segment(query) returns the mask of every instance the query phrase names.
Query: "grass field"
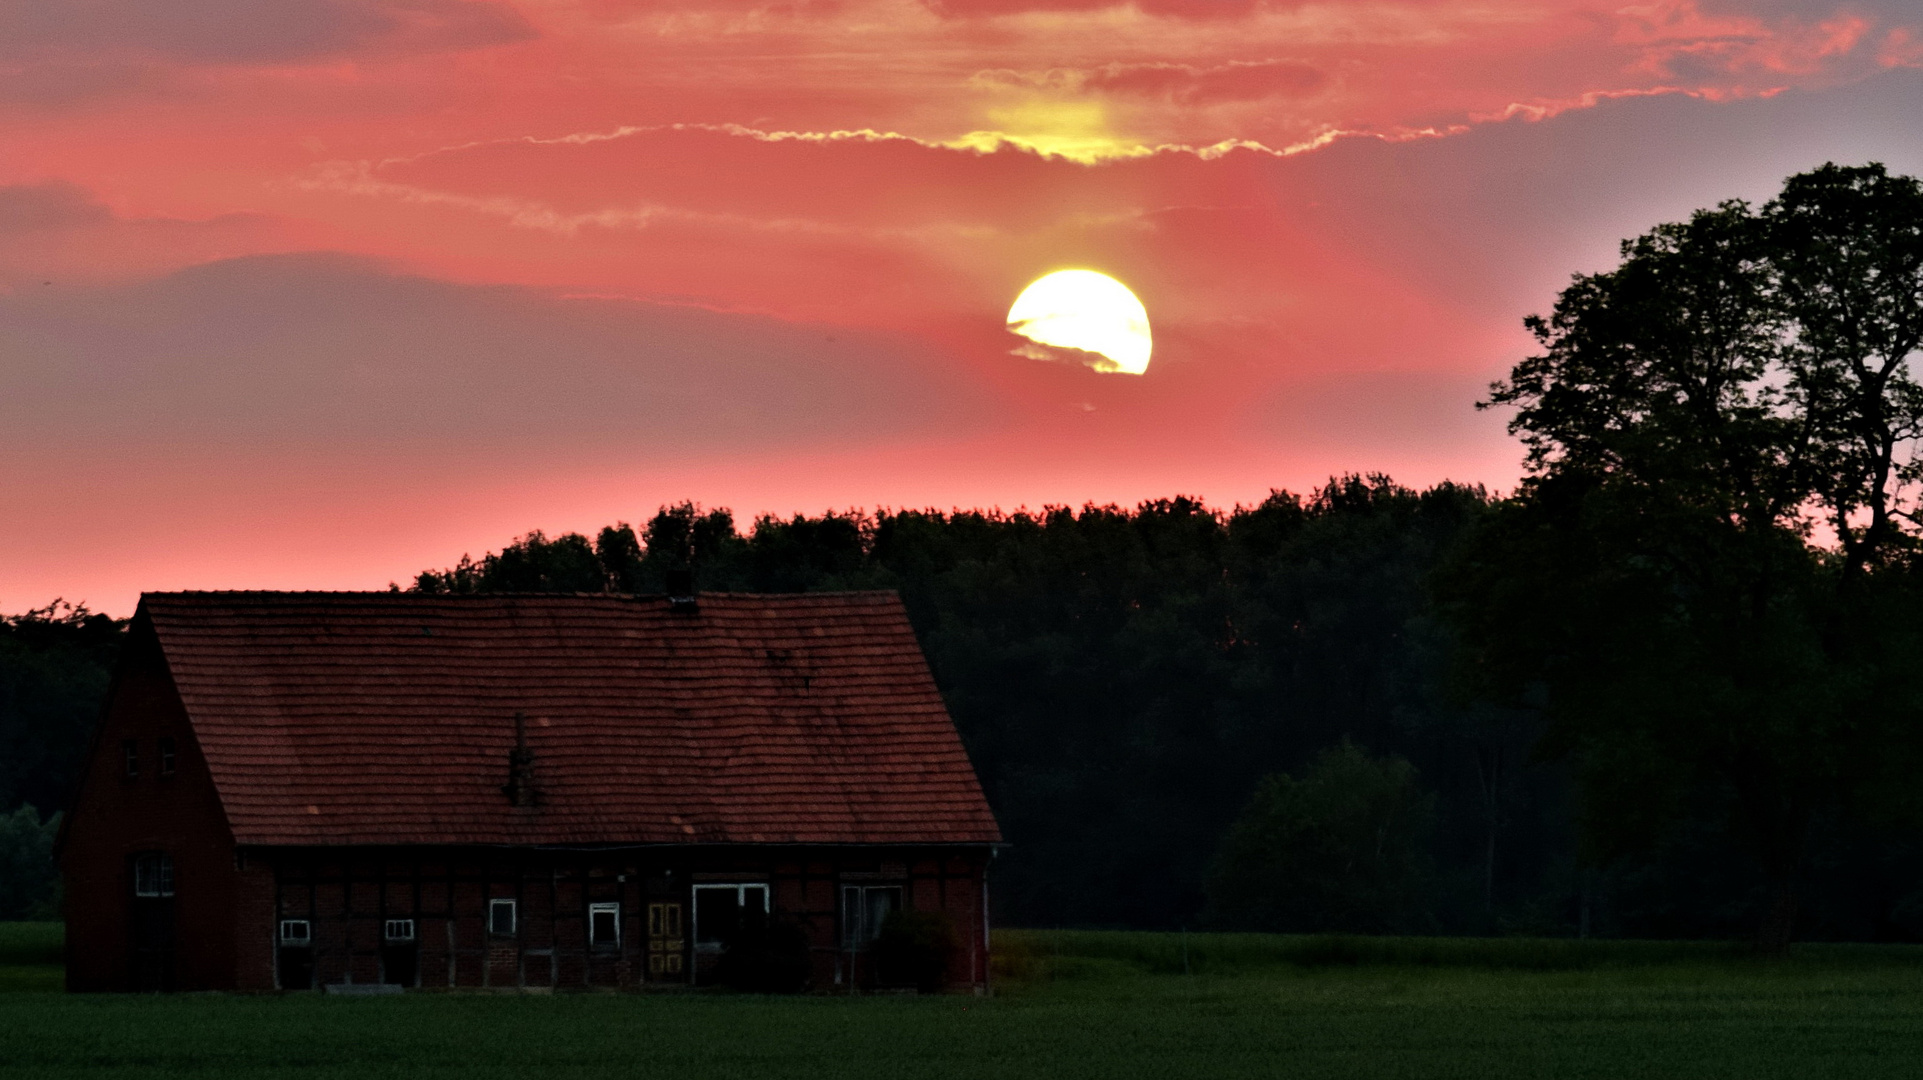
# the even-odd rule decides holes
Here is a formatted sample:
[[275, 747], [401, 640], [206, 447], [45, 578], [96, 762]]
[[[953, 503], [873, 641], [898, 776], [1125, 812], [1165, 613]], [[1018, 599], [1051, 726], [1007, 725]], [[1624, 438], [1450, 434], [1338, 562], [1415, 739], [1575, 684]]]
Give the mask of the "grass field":
[[1923, 1076], [1923, 949], [1803, 946], [1789, 961], [1763, 962], [1719, 946], [1495, 940], [1351, 939], [1073, 932], [1007, 932], [997, 937], [1008, 974], [996, 998], [761, 998], [721, 995], [575, 995], [540, 997], [429, 994], [370, 998], [301, 996], [67, 996], [56, 990], [58, 927], [0, 923], [0, 990], [0, 1022], [0, 1077], [679, 1077], [884, 1078], [1129, 1077], [1181, 1078], [1462, 1077], [1905, 1077]]

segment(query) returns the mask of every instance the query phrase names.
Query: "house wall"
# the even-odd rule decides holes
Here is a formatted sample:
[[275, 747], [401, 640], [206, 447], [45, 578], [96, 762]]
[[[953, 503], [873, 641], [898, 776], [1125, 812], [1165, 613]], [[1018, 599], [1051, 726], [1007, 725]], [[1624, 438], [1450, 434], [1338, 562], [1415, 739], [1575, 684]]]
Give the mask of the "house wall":
[[[260, 872], [242, 872], [209, 773], [151, 632], [136, 627], [128, 643], [129, 657], [120, 672], [62, 838], [61, 861], [64, 878], [68, 988], [75, 991], [233, 989], [243, 984], [236, 976], [241, 944], [235, 932], [239, 911], [250, 901], [258, 913]], [[133, 888], [133, 859], [144, 852], [165, 852], [173, 861], [174, 895], [170, 901], [173, 944], [169, 961], [142, 970], [135, 960], [135, 919], [153, 915], [137, 911]], [[164, 736], [175, 740], [175, 772], [164, 779], [159, 773], [158, 740]], [[125, 776], [123, 741], [134, 739], [140, 763], [137, 776]]]
[[[846, 948], [840, 911], [841, 889], [847, 885], [901, 888], [909, 909], [943, 911], [953, 920], [961, 946], [949, 967], [953, 987], [986, 990], [988, 956], [983, 915], [983, 876], [988, 852], [981, 848], [840, 849], [691, 847], [600, 851], [497, 849], [257, 849], [246, 852], [248, 865], [272, 865], [274, 911], [249, 931], [270, 948], [281, 919], [307, 920], [313, 945], [295, 964], [312, 964], [314, 987], [394, 981], [384, 967], [384, 926], [388, 919], [412, 918], [415, 926], [415, 987], [435, 988], [559, 989], [636, 988], [712, 982], [719, 954], [695, 949], [692, 903], [697, 885], [754, 883], [769, 886], [773, 920], [803, 926], [812, 946], [816, 992], [853, 992], [874, 987], [877, 975], [864, 948]], [[647, 907], [662, 903], [680, 904], [683, 922], [680, 973], [651, 970]], [[618, 946], [589, 947], [587, 922], [590, 904], [618, 902], [622, 936]], [[488, 933], [488, 900], [516, 900], [517, 928], [509, 937]]]

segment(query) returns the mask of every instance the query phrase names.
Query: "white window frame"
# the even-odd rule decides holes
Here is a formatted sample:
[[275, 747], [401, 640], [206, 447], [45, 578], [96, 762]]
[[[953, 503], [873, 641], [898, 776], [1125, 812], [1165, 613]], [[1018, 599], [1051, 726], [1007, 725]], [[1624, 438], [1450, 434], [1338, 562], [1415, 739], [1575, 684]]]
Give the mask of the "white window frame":
[[703, 942], [699, 922], [700, 894], [704, 891], [734, 890], [737, 912], [745, 906], [745, 897], [749, 891], [760, 891], [764, 915], [772, 915], [772, 895], [769, 885], [764, 882], [702, 882], [694, 885], [689, 924], [690, 936], [697, 951], [708, 952], [718, 952], [724, 948], [723, 942]]
[[[621, 904], [617, 902], [595, 902], [588, 906], [588, 939], [591, 948], [620, 948], [622, 941], [623, 929], [621, 923]], [[611, 940], [602, 940], [596, 936], [596, 915], [604, 912], [611, 913], [613, 917], [613, 936]]]
[[[487, 917], [487, 934], [492, 937], [515, 937], [518, 933], [518, 905], [516, 900], [509, 898], [492, 898], [489, 902]], [[506, 910], [508, 927], [505, 931], [498, 928], [497, 911]]]
[[[871, 906], [868, 898], [871, 893], [891, 891], [898, 895], [896, 911], [908, 910], [908, 890], [903, 882], [870, 883], [844, 883], [841, 888], [842, 945], [844, 949], [859, 950], [867, 948], [879, 937], [880, 923], [872, 926], [867, 925]], [[850, 904], [850, 896], [854, 897], [854, 904]], [[855, 917], [850, 917], [851, 907]]]
[[310, 921], [305, 919], [282, 919], [279, 923], [279, 944], [284, 947], [312, 947], [312, 931]]
[[136, 856], [133, 864], [134, 886], [134, 896], [144, 898], [154, 898], [171, 897], [175, 895], [173, 866], [170, 855], [163, 852], [148, 852]]
[[167, 779], [173, 777], [176, 771], [177, 752], [175, 739], [170, 736], [163, 736], [156, 739], [157, 774], [160, 779]]
[[416, 939], [416, 926], [414, 918], [389, 918], [384, 921], [383, 940], [387, 943], [413, 943]]

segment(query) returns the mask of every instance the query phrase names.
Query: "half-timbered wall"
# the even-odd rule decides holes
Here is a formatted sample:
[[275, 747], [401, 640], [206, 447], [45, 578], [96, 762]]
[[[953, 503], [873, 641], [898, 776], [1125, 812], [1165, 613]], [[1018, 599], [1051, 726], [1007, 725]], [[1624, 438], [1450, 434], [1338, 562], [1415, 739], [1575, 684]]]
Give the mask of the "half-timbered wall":
[[[273, 867], [274, 915], [259, 935], [276, 941], [285, 919], [307, 923], [311, 978], [275, 947], [273, 983], [291, 988], [394, 983], [385, 931], [389, 920], [413, 919], [415, 958], [398, 972], [409, 987], [562, 990], [664, 987], [711, 982], [719, 955], [696, 949], [693, 893], [699, 884], [758, 883], [768, 885], [773, 919], [802, 926], [813, 946], [814, 990], [853, 992], [874, 987], [876, 974], [864, 950], [848, 947], [841, 924], [840, 891], [848, 883], [900, 885], [908, 908], [946, 912], [964, 946], [949, 968], [956, 987], [986, 989], [988, 955], [983, 907], [984, 849], [950, 848], [868, 851], [787, 848], [715, 849], [640, 848], [623, 850], [433, 849], [283, 849], [251, 856]], [[678, 904], [679, 938], [667, 940], [680, 963], [649, 963], [663, 952], [663, 934], [650, 934], [650, 906]], [[619, 904], [619, 941], [590, 943], [590, 915], [594, 904]], [[515, 901], [513, 933], [491, 933], [489, 907], [492, 900]]]

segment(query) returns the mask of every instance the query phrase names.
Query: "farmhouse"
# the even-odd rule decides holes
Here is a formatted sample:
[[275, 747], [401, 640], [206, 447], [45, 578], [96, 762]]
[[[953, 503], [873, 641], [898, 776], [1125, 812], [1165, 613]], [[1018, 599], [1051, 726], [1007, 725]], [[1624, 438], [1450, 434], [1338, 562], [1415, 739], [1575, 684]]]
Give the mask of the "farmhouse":
[[1001, 835], [898, 599], [893, 593], [661, 596], [230, 592], [148, 594], [141, 600], [63, 843], [69, 989], [667, 988], [715, 981], [751, 942], [789, 941], [788, 968], [818, 991], [853, 991], [904, 981], [872, 948], [893, 911], [918, 911], [948, 986], [987, 989], [987, 866]]

